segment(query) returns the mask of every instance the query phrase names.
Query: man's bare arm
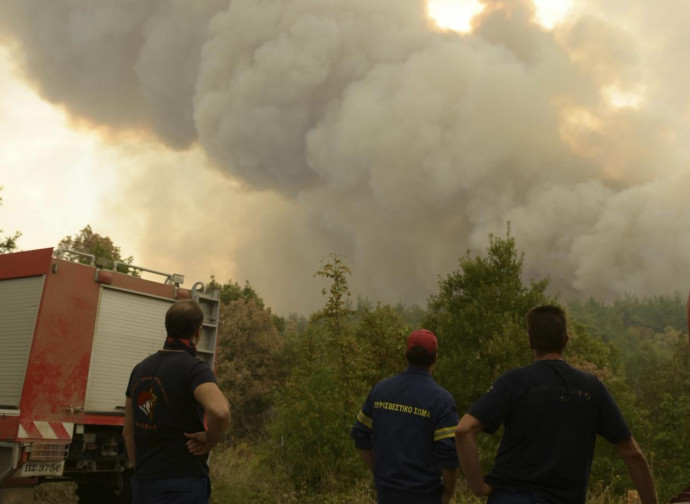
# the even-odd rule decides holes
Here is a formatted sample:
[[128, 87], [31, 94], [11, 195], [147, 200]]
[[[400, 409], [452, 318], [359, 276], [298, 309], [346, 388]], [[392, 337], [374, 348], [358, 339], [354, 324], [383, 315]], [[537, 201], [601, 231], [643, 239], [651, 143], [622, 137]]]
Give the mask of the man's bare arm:
[[449, 469], [442, 466], [443, 489], [441, 499], [442, 504], [446, 504], [450, 502], [453, 498], [455, 494], [455, 490], [459, 473], [459, 468]]
[[461, 466], [471, 491], [478, 497], [487, 496], [491, 493], [492, 489], [484, 480], [480, 464], [478, 448], [476, 442], [476, 437], [483, 429], [483, 424], [476, 418], [469, 414], [465, 414], [460, 420], [455, 432], [456, 446]]
[[209, 452], [221, 439], [230, 421], [230, 407], [228, 402], [218, 385], [212, 382], [208, 382], [198, 386], [194, 391], [194, 399], [204, 407], [206, 415], [207, 430], [195, 433], [186, 433], [188, 440], [187, 445], [190, 452], [196, 455], [201, 455]]
[[136, 447], [134, 433], [134, 423], [132, 402], [131, 398], [126, 398], [123, 432], [123, 436], [128, 457], [134, 467], [136, 463]]
[[642, 504], [658, 504], [658, 499], [651, 470], [645, 457], [633, 437], [630, 438], [615, 445], [616, 451], [626, 464], [631, 477], [640, 497]]
[[359, 449], [361, 459], [362, 459], [369, 471], [373, 473], [374, 467], [374, 458], [373, 449]]

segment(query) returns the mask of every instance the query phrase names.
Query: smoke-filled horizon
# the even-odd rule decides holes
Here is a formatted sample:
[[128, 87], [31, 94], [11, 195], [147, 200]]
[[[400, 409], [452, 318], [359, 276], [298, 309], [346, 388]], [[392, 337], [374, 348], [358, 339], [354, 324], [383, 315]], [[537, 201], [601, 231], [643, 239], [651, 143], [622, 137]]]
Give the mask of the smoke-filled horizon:
[[133, 236], [140, 256], [156, 257], [190, 271], [252, 284], [278, 313], [314, 311], [323, 301], [312, 276], [328, 253], [342, 254], [352, 271], [351, 292], [383, 302], [423, 303], [467, 251], [484, 252], [490, 234], [504, 236], [508, 222], [519, 250], [525, 253], [526, 278], [550, 278], [554, 292], [605, 299], [631, 292], [643, 296], [687, 291], [690, 242], [689, 167], [690, 96], [683, 52], [688, 36], [683, 24], [690, 7], [679, 2], [667, 11], [646, 1], [587, 0], [550, 31], [535, 22], [535, 9], [529, 0], [483, 0], [484, 11], [474, 19], [470, 34], [437, 31], [428, 19], [424, 0], [216, 0], [182, 1], [4, 0], [0, 5], [0, 31], [25, 77], [44, 98], [64, 108], [78, 125], [106, 132], [112, 144], [123, 134], [152, 138], [166, 150], [155, 163], [133, 151], [107, 205]]

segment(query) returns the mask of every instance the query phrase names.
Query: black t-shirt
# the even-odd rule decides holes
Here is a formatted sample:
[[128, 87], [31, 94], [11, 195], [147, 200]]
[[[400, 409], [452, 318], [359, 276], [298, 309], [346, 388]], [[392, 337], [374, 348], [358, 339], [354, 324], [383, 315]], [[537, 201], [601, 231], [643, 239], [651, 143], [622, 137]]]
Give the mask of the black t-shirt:
[[126, 393], [132, 400], [136, 449], [136, 460], [135, 477], [139, 479], [165, 478], [191, 476], [203, 476], [208, 474], [207, 455], [197, 456], [190, 454], [186, 446], [187, 439], [184, 434], [204, 430], [204, 408], [194, 399], [193, 392], [201, 383], [216, 382], [213, 372], [207, 364], [184, 352], [159, 351], [140, 362], [132, 371]]
[[485, 480], [495, 488], [532, 490], [542, 493], [556, 503], [581, 504], [585, 501], [596, 435], [600, 435], [613, 444], [632, 437], [619, 409], [604, 384], [593, 375], [573, 368], [562, 360], [539, 360], [527, 366], [511, 370], [497, 379], [492, 388], [467, 411], [482, 423], [487, 433], [494, 433], [503, 423], [505, 427], [494, 466]]

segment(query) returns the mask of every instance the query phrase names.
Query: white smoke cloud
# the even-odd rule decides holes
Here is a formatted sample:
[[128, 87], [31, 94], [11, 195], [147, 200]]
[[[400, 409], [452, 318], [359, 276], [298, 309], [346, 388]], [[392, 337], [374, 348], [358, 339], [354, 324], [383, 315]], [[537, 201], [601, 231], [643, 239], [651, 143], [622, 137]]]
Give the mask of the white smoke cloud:
[[[690, 99], [685, 92], [690, 75], [680, 62], [686, 37], [680, 13], [664, 12], [643, 1], [621, 2], [590, 0], [550, 32], [534, 22], [535, 10], [529, 0], [486, 1], [470, 35], [434, 32], [426, 18], [422, 0], [257, 0], [144, 2], [67, 1], [5, 0], [0, 6], [0, 27], [28, 77], [45, 97], [64, 106], [74, 117], [117, 131], [144, 131], [176, 150], [198, 144], [197, 154], [151, 167], [122, 181], [127, 206], [138, 210], [121, 218], [139, 232], [144, 255], [165, 249], [165, 262], [188, 261], [196, 271], [250, 281], [279, 312], [316, 309], [320, 291], [309, 282], [328, 252], [343, 253], [353, 272], [352, 291], [376, 299], [422, 303], [467, 249], [482, 251], [491, 233], [503, 236], [507, 221], [525, 258], [529, 277], [550, 276], [556, 290], [605, 298], [628, 292], [646, 295], [685, 290], [690, 217], [682, 190], [690, 181], [688, 162]], [[610, 96], [632, 95], [637, 107], [616, 107]], [[205, 167], [204, 155], [217, 169]]]

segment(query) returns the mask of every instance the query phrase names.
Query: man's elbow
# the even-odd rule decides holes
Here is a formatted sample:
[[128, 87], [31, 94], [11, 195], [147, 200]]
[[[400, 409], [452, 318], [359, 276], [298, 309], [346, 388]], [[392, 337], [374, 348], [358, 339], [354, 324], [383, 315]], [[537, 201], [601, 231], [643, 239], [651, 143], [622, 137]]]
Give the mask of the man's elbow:
[[216, 420], [226, 425], [230, 420], [230, 407], [228, 401], [224, 400], [217, 403], [206, 409], [206, 414], [210, 417], [212, 417]]
[[455, 430], [456, 438], [459, 436], [464, 437], [470, 436], [475, 437], [484, 427], [482, 423], [476, 418], [467, 412], [460, 420], [457, 425]]
[[623, 441], [615, 444], [616, 451], [621, 458], [625, 460], [632, 460], [641, 458], [644, 459], [644, 455], [633, 437], [631, 437]]
[[465, 440], [472, 439], [476, 437], [480, 430], [480, 426], [473, 423], [468, 422], [463, 419], [458, 424], [455, 429], [455, 435], [456, 441], [460, 441]]
[[615, 445], [616, 450], [621, 459], [630, 467], [643, 467], [648, 469], [648, 462], [644, 454], [633, 437], [628, 439]]
[[463, 438], [467, 436], [471, 436], [473, 434], [473, 430], [468, 426], [461, 423], [459, 423], [456, 427], [455, 431], [455, 435], [456, 439]]

